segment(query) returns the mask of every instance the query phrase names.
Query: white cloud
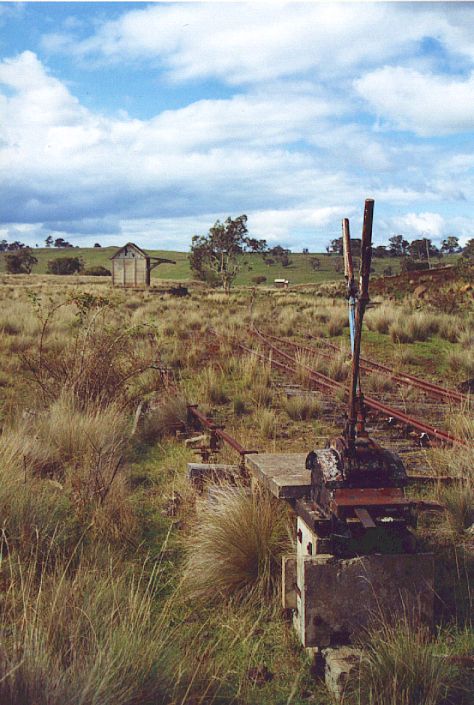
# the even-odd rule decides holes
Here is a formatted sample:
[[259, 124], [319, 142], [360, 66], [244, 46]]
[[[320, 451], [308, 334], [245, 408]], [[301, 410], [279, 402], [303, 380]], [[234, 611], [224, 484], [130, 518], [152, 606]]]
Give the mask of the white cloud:
[[474, 129], [474, 71], [467, 79], [461, 80], [447, 76], [423, 74], [413, 69], [386, 66], [367, 74], [353, 83], [357, 91], [376, 111], [379, 116], [387, 120], [390, 124], [402, 129], [411, 130], [422, 136], [468, 131]]
[[225, 3], [151, 5], [126, 12], [117, 20], [104, 22], [92, 37], [79, 42], [67, 34], [62, 39], [57, 34], [44, 37], [44, 46], [50, 50], [65, 50], [81, 57], [101, 57], [108, 60], [152, 60], [174, 80], [191, 80], [213, 76], [232, 84], [266, 81], [299, 73], [316, 71], [323, 80], [355, 67], [388, 61], [405, 51], [409, 52], [426, 37], [435, 37], [456, 51], [472, 57], [474, 52], [466, 21], [473, 16], [468, 9], [463, 13], [448, 13], [443, 7], [418, 9], [412, 4], [373, 3], [361, 5], [349, 3]]
[[433, 212], [424, 212], [418, 213], [414, 212], [410, 212], [393, 220], [394, 224], [406, 233], [416, 236], [424, 236], [438, 238], [446, 231], [446, 224], [445, 220], [440, 214]]
[[[147, 246], [188, 247], [192, 233], [205, 232], [215, 219], [247, 213], [252, 234], [296, 248], [305, 244], [318, 249], [339, 233], [341, 217], [352, 216], [357, 230], [364, 197], [374, 196], [378, 203], [401, 210], [408, 205], [410, 212], [401, 225], [413, 232], [436, 225], [436, 207], [441, 197], [450, 200], [460, 199], [449, 183], [458, 168], [464, 174], [458, 188], [468, 195], [472, 190], [472, 163], [466, 150], [450, 156], [450, 174], [443, 174], [444, 150], [396, 143], [392, 137], [352, 123], [348, 106], [322, 88], [317, 90], [310, 81], [275, 83], [240, 90], [232, 97], [197, 101], [184, 107], [163, 112], [145, 120], [134, 119], [121, 110], [114, 118], [86, 109], [62, 82], [50, 74], [36, 55], [28, 51], [0, 63], [0, 182], [4, 197], [0, 205], [0, 216], [15, 239], [22, 224], [30, 242], [41, 241], [51, 231], [64, 233], [74, 241], [113, 243], [135, 239]], [[386, 229], [377, 228], [378, 238], [394, 226], [388, 218]], [[438, 233], [448, 224], [438, 221]], [[430, 174], [425, 171], [429, 159]]]

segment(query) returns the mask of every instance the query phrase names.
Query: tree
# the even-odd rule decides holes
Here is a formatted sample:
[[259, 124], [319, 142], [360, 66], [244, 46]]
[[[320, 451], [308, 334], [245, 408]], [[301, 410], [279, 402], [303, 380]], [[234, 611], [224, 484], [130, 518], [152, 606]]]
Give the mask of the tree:
[[38, 260], [32, 253], [31, 248], [21, 248], [16, 252], [5, 255], [6, 269], [7, 272], [13, 274], [30, 274], [34, 264], [37, 264]]
[[306, 247], [302, 249], [302, 254], [304, 255], [308, 255], [309, 253], [309, 249]]
[[389, 256], [394, 257], [403, 257], [407, 255], [409, 251], [409, 242], [400, 235], [395, 235], [389, 238], [389, 246], [388, 250]]
[[329, 245], [325, 248], [329, 255], [334, 253], [340, 255], [344, 254], [343, 253], [343, 239], [344, 238], [340, 237], [331, 240]]
[[459, 243], [459, 238], [455, 236], [449, 236], [444, 240], [442, 241], [441, 246], [441, 252], [449, 254], [458, 253], [461, 249]]
[[3, 252], [7, 250], [8, 248], [8, 244], [7, 240], [4, 239], [0, 241], [0, 252]]
[[436, 247], [432, 244], [431, 239], [427, 238], [419, 238], [421, 239], [416, 239], [409, 243], [408, 251], [411, 257], [420, 260], [424, 260], [428, 259], [432, 256], [436, 255], [438, 251]]
[[269, 250], [269, 254], [278, 262], [284, 266], [288, 266], [283, 264], [284, 261], [288, 260], [290, 253], [291, 255], [291, 250], [283, 247], [278, 244]]
[[266, 241], [249, 237], [247, 227], [247, 215], [242, 215], [234, 219], [228, 217], [224, 223], [217, 221], [210, 229], [208, 234], [204, 236], [195, 235], [192, 239], [190, 262], [191, 268], [201, 279], [208, 280], [209, 274], [220, 282], [224, 290], [228, 293], [238, 273], [245, 265], [242, 255], [249, 252], [262, 253], [267, 250]]
[[72, 244], [60, 237], [61, 238], [57, 238], [54, 242], [54, 247], [59, 248], [72, 248], [73, 246]]
[[25, 244], [19, 241], [15, 241], [13, 242], [8, 244], [6, 248], [9, 251], [15, 251], [20, 250], [26, 248]]
[[47, 272], [51, 274], [68, 275], [78, 273], [83, 270], [83, 262], [81, 258], [77, 257], [59, 257], [48, 262]]
[[49, 234], [45, 240], [46, 247], [49, 248], [52, 246], [54, 241], [52, 236], [50, 235]]
[[474, 259], [474, 238], [470, 238], [467, 242], [462, 251], [462, 257], [468, 259]]
[[378, 245], [373, 248], [372, 253], [373, 257], [378, 258], [384, 258], [390, 256], [390, 255], [389, 251], [387, 247], [383, 245]]
[[94, 248], [101, 248], [101, 244], [97, 242], [94, 244]]

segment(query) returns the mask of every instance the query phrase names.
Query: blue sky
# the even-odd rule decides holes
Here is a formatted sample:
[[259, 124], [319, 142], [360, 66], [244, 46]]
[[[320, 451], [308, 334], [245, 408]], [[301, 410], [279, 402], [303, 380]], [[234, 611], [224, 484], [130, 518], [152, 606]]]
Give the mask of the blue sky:
[[185, 3], [0, 3], [0, 238], [41, 244], [48, 234], [64, 237], [79, 245], [118, 244], [131, 240], [145, 247], [188, 249], [193, 234], [206, 232], [215, 220], [246, 213], [251, 234], [299, 251], [303, 246], [317, 252], [340, 233], [341, 217], [350, 217], [353, 235], [359, 235], [364, 198], [375, 197], [374, 237], [379, 244], [398, 232], [410, 239], [426, 235], [438, 243], [449, 234], [458, 235], [462, 241], [474, 236], [474, 149], [474, 5], [470, 3]]

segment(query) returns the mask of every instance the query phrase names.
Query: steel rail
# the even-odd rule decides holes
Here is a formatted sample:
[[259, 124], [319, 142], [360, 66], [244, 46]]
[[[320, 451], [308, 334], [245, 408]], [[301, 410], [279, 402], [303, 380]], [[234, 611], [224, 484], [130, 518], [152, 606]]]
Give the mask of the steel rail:
[[[397, 373], [391, 368], [381, 363], [372, 361], [366, 358], [360, 357], [364, 364], [364, 368], [369, 372], [371, 367], [374, 370], [379, 370], [390, 374], [392, 378], [401, 383], [418, 387], [438, 398], [446, 398], [461, 403], [469, 404], [469, 397], [456, 390], [449, 389], [407, 373]], [[321, 338], [309, 334], [311, 339], [321, 341], [325, 346], [335, 350], [339, 350], [338, 346]]]
[[[395, 372], [393, 369], [380, 363], [371, 361], [365, 358], [361, 357], [360, 367], [366, 372], [370, 372], [374, 370], [379, 370], [388, 373], [393, 380], [400, 384], [404, 384], [411, 387], [417, 387], [437, 399], [442, 399], [462, 403], [469, 404], [469, 398], [461, 393], [454, 390], [447, 389], [435, 384], [408, 374]], [[317, 348], [312, 347], [276, 336], [268, 333], [263, 333], [266, 337], [291, 347], [306, 351], [315, 356], [319, 355], [332, 360], [332, 355]], [[339, 347], [333, 344], [328, 341], [311, 336], [315, 340], [321, 340], [323, 344], [339, 352]]]
[[259, 452], [256, 450], [251, 450], [247, 449], [238, 441], [221, 427], [206, 416], [197, 407], [197, 405], [188, 404], [187, 406], [188, 410], [199, 422], [231, 447], [243, 457], [249, 454], [255, 454]]
[[[364, 401], [367, 407], [379, 412], [386, 416], [395, 418], [404, 424], [426, 434], [430, 437], [451, 445], [460, 445], [466, 447], [470, 447], [468, 443], [446, 432], [436, 428], [428, 424], [421, 420], [411, 417], [399, 410], [389, 406], [369, 397], [364, 397]], [[265, 345], [278, 355], [291, 363], [298, 365], [307, 371], [310, 375], [311, 380], [334, 395], [335, 390], [341, 389], [347, 394], [347, 386], [297, 361], [291, 356], [278, 348], [265, 338], [266, 337], [255, 328], [252, 333], [260, 338]], [[286, 365], [285, 368], [293, 374], [296, 374], [296, 368]], [[273, 365], [276, 361], [271, 358], [265, 358]], [[249, 352], [254, 352], [254, 351], [238, 344]], [[280, 362], [279, 366], [283, 367]]]

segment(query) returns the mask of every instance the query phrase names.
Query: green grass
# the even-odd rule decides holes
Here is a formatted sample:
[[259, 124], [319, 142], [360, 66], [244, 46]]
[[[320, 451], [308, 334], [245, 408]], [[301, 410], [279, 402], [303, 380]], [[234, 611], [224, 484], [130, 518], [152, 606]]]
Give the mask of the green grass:
[[[320, 269], [316, 271], [311, 268], [311, 259], [315, 254], [294, 253], [290, 256], [291, 264], [286, 268], [277, 263], [270, 266], [265, 264], [261, 255], [244, 255], [244, 266], [235, 283], [239, 285], [253, 285], [252, 278], [258, 276], [264, 276], [268, 279], [263, 285], [272, 285], [275, 278], [287, 278], [293, 284], [308, 284], [341, 279], [343, 275], [335, 270], [335, 263], [342, 258], [320, 253], [316, 254], [321, 263]], [[82, 257], [86, 269], [98, 266], [111, 267], [110, 259], [117, 250], [117, 247], [77, 248], [70, 249], [34, 248], [34, 253], [39, 263], [33, 267], [33, 274], [46, 274], [49, 260], [64, 256]], [[163, 264], [152, 271], [152, 279], [175, 280], [181, 281], [194, 279], [190, 268], [187, 252], [156, 250], [146, 250], [153, 257], [161, 257], [175, 260], [176, 264]], [[394, 258], [373, 259], [373, 266], [375, 274], [381, 275], [386, 267], [391, 266], [394, 274], [399, 273], [399, 260]], [[5, 271], [5, 254], [0, 253], [0, 273]]]

